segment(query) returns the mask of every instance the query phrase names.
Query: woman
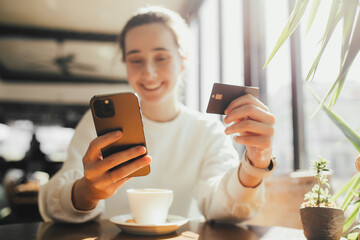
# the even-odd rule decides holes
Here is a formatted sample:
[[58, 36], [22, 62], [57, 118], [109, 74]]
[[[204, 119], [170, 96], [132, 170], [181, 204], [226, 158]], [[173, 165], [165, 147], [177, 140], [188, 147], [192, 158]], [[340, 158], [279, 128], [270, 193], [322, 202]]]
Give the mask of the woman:
[[[129, 212], [125, 191], [129, 188], [168, 188], [174, 190], [174, 201], [169, 213], [190, 217], [198, 216], [192, 206], [192, 200], [196, 200], [200, 211], [206, 219], [234, 221], [242, 221], [252, 217], [264, 202], [264, 189], [262, 178], [268, 176], [276, 168], [271, 158], [272, 152], [271, 145], [275, 118], [264, 104], [249, 94], [235, 100], [227, 107], [224, 122], [231, 125], [225, 129], [219, 121], [210, 120], [206, 115], [191, 110], [181, 104], [177, 98], [177, 90], [185, 65], [186, 56], [184, 36], [187, 27], [184, 21], [178, 14], [163, 8], [151, 7], [142, 10], [128, 21], [120, 36], [120, 45], [127, 70], [129, 84], [140, 97], [148, 154], [130, 164], [116, 170], [108, 171], [114, 166], [145, 153], [146, 149], [140, 146], [115, 154], [103, 159], [100, 150], [121, 137], [121, 132], [113, 132], [97, 138], [90, 113], [86, 113], [78, 125], [68, 151], [68, 158], [59, 172], [45, 185], [41, 187], [39, 200], [40, 212], [45, 221], [85, 222], [102, 214], [105, 218]], [[234, 139], [236, 143], [245, 145], [247, 149], [239, 166], [239, 157], [234, 149], [229, 134], [240, 133]], [[131, 173], [151, 163], [151, 173], [144, 177], [128, 178]]]

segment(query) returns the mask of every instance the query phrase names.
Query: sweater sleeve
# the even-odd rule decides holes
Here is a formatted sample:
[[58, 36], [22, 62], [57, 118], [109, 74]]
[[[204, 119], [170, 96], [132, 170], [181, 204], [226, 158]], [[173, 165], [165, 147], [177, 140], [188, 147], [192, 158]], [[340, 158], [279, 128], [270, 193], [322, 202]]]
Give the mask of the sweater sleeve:
[[40, 213], [44, 221], [59, 221], [76, 223], [85, 222], [93, 219], [100, 215], [104, 210], [105, 207], [104, 200], [101, 200], [95, 208], [89, 211], [82, 211], [75, 209], [72, 203], [71, 196], [73, 185], [75, 181], [83, 177], [83, 171], [82, 158], [86, 151], [90, 141], [96, 137], [96, 133], [92, 124], [91, 114], [89, 110], [83, 117], [76, 128], [75, 133], [68, 149], [68, 156], [61, 169], [51, 178], [49, 182], [41, 186], [39, 192], [39, 198], [38, 200]]
[[265, 201], [264, 192], [264, 184], [262, 183], [254, 188], [243, 187], [238, 178], [239, 157], [234, 147], [231, 138], [224, 134], [224, 127], [220, 122], [216, 126], [212, 126], [206, 138], [207, 142], [198, 183], [195, 188], [195, 195], [198, 201], [200, 210], [207, 220], [216, 220], [228, 222], [241, 222], [253, 218], [260, 209]]

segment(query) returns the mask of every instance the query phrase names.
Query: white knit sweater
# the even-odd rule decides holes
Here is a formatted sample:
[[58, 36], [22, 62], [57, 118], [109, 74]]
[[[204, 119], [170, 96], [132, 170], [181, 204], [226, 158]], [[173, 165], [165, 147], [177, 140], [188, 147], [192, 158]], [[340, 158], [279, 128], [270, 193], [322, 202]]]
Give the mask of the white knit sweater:
[[90, 211], [79, 211], [74, 208], [71, 201], [71, 190], [75, 181], [83, 176], [82, 158], [89, 144], [96, 136], [95, 130], [90, 111], [86, 113], [78, 125], [68, 150], [68, 157], [60, 171], [45, 185], [41, 186], [39, 196], [39, 209], [44, 221], [84, 222], [99, 216], [106, 218], [121, 214], [126, 214], [130, 212], [126, 192], [127, 188], [165, 188], [174, 190], [174, 201], [168, 213], [193, 218], [203, 215], [207, 220], [242, 221], [254, 216], [264, 202], [264, 188], [263, 183], [255, 188], [247, 188], [242, 186], [238, 179], [238, 171], [239, 157], [233, 146], [232, 139], [224, 134], [224, 127], [222, 123], [203, 114], [182, 106], [180, 114], [173, 120], [169, 122], [155, 122], [143, 117], [143, 121], [147, 145], [148, 153], [152, 157], [151, 172], [148, 176], [133, 178], [119, 189], [113, 197], [100, 201], [96, 208]]

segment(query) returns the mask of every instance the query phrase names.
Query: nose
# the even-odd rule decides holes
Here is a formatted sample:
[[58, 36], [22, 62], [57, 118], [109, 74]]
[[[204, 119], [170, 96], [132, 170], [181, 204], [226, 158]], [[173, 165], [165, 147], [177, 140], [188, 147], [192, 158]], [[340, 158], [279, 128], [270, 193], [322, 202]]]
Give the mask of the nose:
[[156, 66], [150, 61], [146, 63], [143, 70], [143, 75], [148, 78], [152, 78], [157, 76]]

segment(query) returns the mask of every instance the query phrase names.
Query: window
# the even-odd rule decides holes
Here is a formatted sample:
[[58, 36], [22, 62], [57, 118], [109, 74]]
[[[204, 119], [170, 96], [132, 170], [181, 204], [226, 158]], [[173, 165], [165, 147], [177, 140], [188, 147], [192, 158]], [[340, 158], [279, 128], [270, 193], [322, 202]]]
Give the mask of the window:
[[[212, 84], [218, 82], [243, 85], [249, 82], [253, 85], [258, 86], [264, 91], [261, 99], [267, 104], [276, 117], [275, 133], [273, 146], [275, 155], [280, 163], [276, 174], [286, 173], [301, 168], [308, 168], [312, 161], [320, 155], [328, 159], [336, 177], [350, 176], [356, 170], [353, 166], [355, 157], [358, 154], [355, 149], [324, 113], [320, 112], [314, 119], [309, 119], [317, 107], [315, 100], [303, 86], [305, 79], [319, 49], [319, 42], [323, 33], [329, 12], [330, 4], [321, 3], [317, 16], [309, 33], [305, 34], [307, 15], [297, 31], [291, 41], [287, 40], [264, 71], [260, 67], [270, 54], [284, 27], [294, 4], [293, 0], [262, 1], [246, 0], [205, 0], [201, 6], [198, 14], [191, 24], [196, 39], [194, 47], [195, 59], [190, 66], [189, 78], [186, 84], [186, 104], [192, 106], [201, 111], [205, 111]], [[360, 66], [360, 57], [357, 57], [350, 71], [339, 100], [334, 109], [354, 129], [359, 130], [360, 126], [358, 119], [360, 108], [353, 108], [360, 104], [360, 85], [357, 80], [360, 75], [360, 69], [353, 66]], [[324, 54], [314, 80], [310, 85], [321, 97], [330, 88], [330, 84], [336, 78], [338, 71], [341, 42], [341, 23], [337, 29]]]
[[[280, 173], [288, 172], [293, 170], [294, 151], [293, 144], [292, 107], [291, 101], [292, 97], [291, 78], [291, 70], [290, 47], [289, 42], [286, 42], [279, 51], [266, 68], [267, 80], [267, 94], [268, 106], [272, 112], [276, 117], [275, 133], [273, 141], [273, 151], [279, 162], [277, 172]], [[266, 57], [269, 56], [277, 40], [280, 35], [289, 15], [288, 0], [279, 0], [275, 1], [264, 1], [265, 22], [266, 50]]]
[[243, 48], [243, 29], [242, 6], [241, 1], [237, 0], [228, 0], [226, 1], [219, 1], [221, 5], [221, 34], [220, 38], [221, 40], [221, 48], [220, 53], [221, 57], [221, 77], [220, 81], [227, 84], [244, 85], [244, 64], [243, 57], [244, 53]]
[[200, 32], [200, 66], [200, 109], [203, 113], [205, 111], [208, 102], [212, 87], [212, 83], [216, 82], [220, 82], [220, 72], [219, 65], [220, 67], [219, 44], [219, 21], [218, 0], [209, 0], [205, 1], [199, 12]]
[[[242, 2], [237, 0], [229, 0], [225, 1], [213, 0], [206, 0], [202, 5], [199, 11], [198, 17], [189, 24], [195, 38], [193, 48], [191, 52], [193, 55], [189, 62], [189, 73], [186, 80], [185, 101], [186, 105], [202, 112], [206, 111], [207, 106], [213, 83], [219, 82], [237, 85], [244, 85], [243, 43]], [[244, 149], [239, 145], [235, 145], [240, 154]], [[210, 117], [219, 118], [217, 114]]]
[[204, 2], [199, 11], [199, 16], [190, 23], [190, 27], [195, 37], [194, 46], [191, 52], [193, 55], [189, 62], [189, 72], [186, 82], [186, 104], [195, 109], [205, 112], [213, 83], [220, 82], [231, 84], [244, 85], [243, 62], [242, 11], [242, 6], [241, 1], [235, 0], [222, 1], [214, 0], [209, 0]]
[[[358, 153], [351, 143], [347, 140], [343, 134], [327, 116], [322, 110], [315, 117], [310, 119], [317, 107], [317, 103], [308, 91], [304, 89], [304, 98], [305, 146], [307, 150], [307, 165], [311, 164], [311, 160], [317, 159], [319, 154], [329, 160], [330, 164], [330, 168], [334, 171], [334, 176], [347, 179], [355, 173], [354, 161]], [[340, 22], [334, 32], [324, 52], [314, 78], [309, 84], [320, 97], [325, 96], [333, 81], [335, 81], [339, 71], [342, 36], [342, 22]], [[360, 58], [358, 56], [351, 68], [339, 98], [333, 109], [341, 117], [355, 130], [359, 130], [360, 124], [359, 120], [360, 108], [354, 106], [360, 106], [360, 86], [359, 82], [360, 70], [357, 66], [360, 66]], [[302, 72], [303, 78], [305, 79], [311, 66], [319, 51], [321, 46], [319, 43], [325, 29], [331, 4], [321, 3], [312, 27], [306, 35], [306, 21], [300, 25], [301, 34], [302, 52], [301, 59], [303, 67]], [[307, 20], [307, 15], [304, 20]]]
[[[244, 54], [244, 38], [243, 1], [239, 0], [229, 0], [225, 1], [213, 0], [206, 0], [202, 5], [199, 11], [199, 15], [190, 24], [191, 28], [196, 39], [192, 53], [195, 53], [189, 65], [189, 72], [186, 82], [186, 104], [203, 112], [205, 111], [212, 85], [215, 82], [220, 82], [238, 85], [245, 85]], [[292, 169], [293, 154], [292, 149], [291, 102], [290, 89], [288, 95], [281, 94], [283, 104], [279, 104], [279, 93], [284, 92], [284, 88], [290, 88], [290, 71], [281, 71], [281, 76], [276, 72], [284, 67], [281, 59], [273, 62], [269, 69], [268, 99], [270, 108], [279, 112], [274, 112], [277, 117], [277, 132], [286, 132], [286, 134], [278, 134], [274, 140], [274, 146], [283, 146], [280, 148], [274, 148], [275, 155], [279, 158], [282, 163], [279, 168], [283, 173]], [[278, 26], [277, 22], [286, 22], [288, 12], [286, 4], [282, 10], [282, 15], [274, 12], [272, 14], [276, 15], [276, 22], [268, 20], [271, 10], [266, 12], [265, 22], [270, 22], [264, 27], [268, 27], [266, 33], [271, 32], [273, 41], [276, 41], [282, 26]], [[289, 51], [282, 54], [286, 62], [289, 62]], [[251, 70], [254, 79], [261, 75]], [[256, 86], [263, 83], [258, 83], [257, 78], [252, 85]], [[257, 60], [255, 56], [252, 56], [252, 64]], [[252, 48], [256, 48], [257, 44], [253, 43]], [[268, 41], [266, 46], [269, 50], [268, 46], [271, 41]], [[265, 5], [273, 6], [265, 1]], [[276, 106], [284, 106], [278, 110]], [[269, 28], [272, 26], [277, 27], [277, 29]], [[250, 20], [255, 16], [249, 16]], [[249, 31], [252, 31], [249, 25], [248, 26]], [[263, 64], [263, 61], [257, 64]]]

